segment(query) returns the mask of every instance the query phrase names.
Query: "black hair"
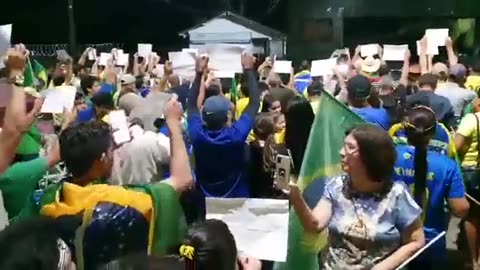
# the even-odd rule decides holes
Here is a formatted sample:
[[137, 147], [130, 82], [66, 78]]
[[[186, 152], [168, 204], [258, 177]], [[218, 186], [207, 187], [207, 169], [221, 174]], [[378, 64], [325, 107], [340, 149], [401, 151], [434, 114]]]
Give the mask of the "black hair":
[[220, 82], [223, 94], [227, 94], [230, 93], [232, 86], [232, 85], [234, 78], [220, 78]]
[[437, 122], [436, 121], [436, 117], [433, 111], [426, 107], [420, 106], [409, 111], [404, 125], [409, 144], [415, 146], [414, 165], [414, 177], [415, 181], [414, 196], [415, 199], [421, 206], [423, 203], [421, 199], [427, 186], [427, 172], [428, 168], [427, 159], [427, 149], [430, 139], [435, 135]]
[[45, 270], [57, 269], [59, 261], [59, 253], [57, 241], [60, 238], [54, 218], [44, 217], [37, 217], [24, 220], [18, 223], [12, 224], [0, 232], [0, 269], [5, 270], [28, 270], [32, 269]]
[[53, 84], [55, 87], [60, 86], [64, 84], [66, 80], [66, 76], [63, 74], [59, 75], [57, 75], [52, 79], [53, 83]]
[[105, 123], [101, 121], [96, 121], [92, 122], [75, 124], [67, 128], [61, 133], [59, 138], [61, 159], [65, 162], [67, 170], [71, 173], [73, 177], [81, 177], [87, 174], [92, 167], [95, 161], [100, 160], [103, 154], [107, 152], [112, 143], [112, 136], [110, 127]]
[[115, 107], [112, 94], [111, 94], [107, 92], [99, 92], [92, 96], [91, 100], [94, 105], [98, 107], [110, 110], [113, 110]]
[[377, 126], [369, 124], [363, 124], [353, 129], [350, 133], [355, 139], [358, 145], [359, 149], [360, 158], [366, 169], [367, 173], [374, 181], [381, 182], [387, 182], [391, 181], [391, 176], [393, 172], [396, 159], [396, 153], [392, 139], [386, 131]]
[[[237, 250], [235, 240], [228, 227], [225, 223], [219, 220], [210, 219], [200, 223], [195, 224], [190, 227], [182, 245], [190, 246], [194, 248], [193, 262], [185, 262], [189, 265], [193, 265], [192, 270], [234, 270], [237, 262]], [[176, 248], [177, 254], [180, 247]]]
[[322, 81], [318, 80], [314, 80], [307, 88], [307, 92], [309, 96], [320, 96], [324, 88]]
[[306, 149], [311, 128], [313, 124], [315, 116], [310, 102], [302, 96], [296, 96], [290, 101], [285, 114], [286, 127], [285, 134], [285, 143], [287, 147], [291, 152], [295, 173], [299, 173], [303, 161], [303, 157]]
[[220, 95], [221, 91], [220, 87], [218, 85], [214, 84], [213, 84], [209, 86], [205, 89], [205, 100], [209, 98], [209, 97], [216, 96]]
[[99, 81], [99, 79], [97, 77], [89, 75], [86, 75], [81, 77], [81, 81], [80, 84], [82, 91], [84, 95], [88, 95], [89, 94], [89, 90], [87, 89], [91, 89], [97, 81], [98, 83]]
[[276, 100], [274, 96], [270, 94], [266, 94], [263, 99], [262, 108], [262, 112], [269, 112], [269, 110], [272, 105], [275, 101], [281, 101], [277, 99]]

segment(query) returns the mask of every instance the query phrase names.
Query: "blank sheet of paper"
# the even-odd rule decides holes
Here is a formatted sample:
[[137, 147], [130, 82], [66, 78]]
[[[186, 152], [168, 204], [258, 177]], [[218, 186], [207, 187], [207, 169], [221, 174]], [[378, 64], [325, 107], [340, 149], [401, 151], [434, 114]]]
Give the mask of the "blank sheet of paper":
[[312, 77], [321, 76], [333, 75], [334, 73], [334, 69], [337, 63], [337, 58], [329, 58], [331, 59], [316, 60], [312, 61], [311, 64], [311, 75]]
[[448, 38], [449, 34], [449, 30], [450, 29], [447, 28], [443, 29], [427, 29], [425, 33], [425, 35], [427, 39], [429, 44], [433, 46], [445, 46], [446, 44], [446, 39]]
[[227, 224], [234, 237], [240, 254], [254, 257], [258, 259], [283, 262], [286, 261], [288, 240], [288, 229], [289, 217], [288, 200], [260, 199], [246, 199], [206, 198], [207, 219], [217, 219], [221, 220]]
[[138, 44], [137, 47], [137, 51], [139, 56], [141, 57], [148, 58], [148, 57], [152, 52], [152, 44]]
[[69, 111], [73, 109], [76, 93], [76, 88], [72, 86], [62, 86], [51, 89], [43, 90], [42, 94], [45, 99], [43, 105], [41, 109], [41, 113], [56, 113], [60, 114], [64, 112], [65, 109]]
[[278, 60], [276, 61], [275, 61], [273, 65], [273, 69], [275, 73], [284, 74], [291, 74], [292, 70], [292, 61]]
[[361, 45], [361, 56], [363, 57], [372, 56], [376, 54], [378, 54], [378, 44], [368, 44], [364, 45]]
[[383, 60], [388, 61], [404, 61], [405, 57], [405, 54], [408, 49], [408, 45], [384, 45], [383, 48]]

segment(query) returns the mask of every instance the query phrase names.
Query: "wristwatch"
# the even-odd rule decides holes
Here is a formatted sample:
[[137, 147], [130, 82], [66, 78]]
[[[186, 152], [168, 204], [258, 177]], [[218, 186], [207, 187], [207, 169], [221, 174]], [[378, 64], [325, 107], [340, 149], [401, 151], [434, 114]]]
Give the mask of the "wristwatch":
[[18, 87], [23, 87], [24, 85], [24, 76], [22, 75], [15, 75], [15, 76], [9, 79], [8, 81], [9, 83], [14, 85]]

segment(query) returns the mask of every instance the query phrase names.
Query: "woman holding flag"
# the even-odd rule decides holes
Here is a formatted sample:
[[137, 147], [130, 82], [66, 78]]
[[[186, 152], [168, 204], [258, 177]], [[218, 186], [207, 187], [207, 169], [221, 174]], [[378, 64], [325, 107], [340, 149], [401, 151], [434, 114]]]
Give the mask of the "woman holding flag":
[[[436, 133], [437, 123], [435, 114], [429, 107], [419, 106], [410, 110], [405, 120], [402, 124], [408, 140], [408, 145], [396, 145], [397, 159], [393, 180], [404, 182], [410, 189], [415, 200], [423, 209], [424, 234], [427, 241], [431, 241], [447, 230], [447, 214], [444, 207], [445, 200], [447, 200], [451, 213], [460, 218], [465, 217], [469, 209], [469, 205], [465, 195], [465, 190], [459, 165], [452, 159], [429, 148], [429, 143]], [[430, 247], [409, 265], [409, 269], [444, 269], [446, 255], [446, 237], [441, 237]]]
[[316, 233], [322, 232], [328, 227], [328, 246], [325, 251], [323, 265], [325, 269], [343, 269], [347, 270], [364, 269], [395, 269], [421, 248], [424, 244], [424, 236], [421, 220], [421, 209], [412, 198], [404, 186], [391, 180], [396, 156], [393, 142], [388, 133], [378, 127], [370, 125], [362, 125], [353, 129], [344, 140], [344, 145], [340, 152], [343, 174], [332, 178], [326, 183], [323, 195], [315, 208], [311, 211], [303, 197], [297, 185], [291, 185], [290, 200], [305, 230]]

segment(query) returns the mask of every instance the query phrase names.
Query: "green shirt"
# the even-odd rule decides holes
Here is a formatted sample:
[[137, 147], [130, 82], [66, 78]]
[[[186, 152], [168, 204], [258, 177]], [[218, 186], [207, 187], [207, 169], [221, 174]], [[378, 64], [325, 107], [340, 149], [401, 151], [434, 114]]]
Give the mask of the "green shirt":
[[28, 199], [32, 197], [38, 186], [38, 183], [49, 170], [47, 158], [41, 157], [30, 161], [13, 163], [0, 177], [0, 189], [2, 193], [4, 201], [4, 205], [10, 219], [18, 215], [25, 205]]

